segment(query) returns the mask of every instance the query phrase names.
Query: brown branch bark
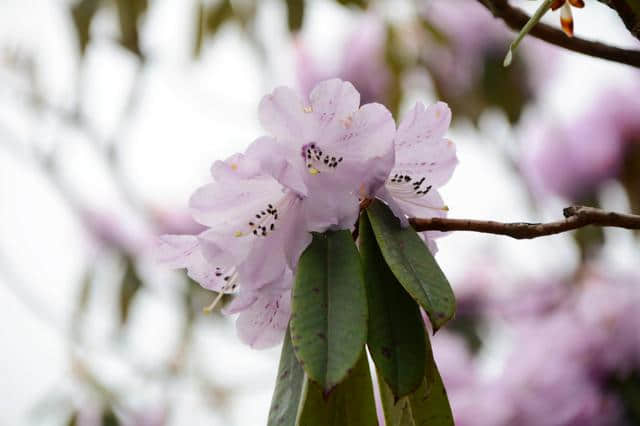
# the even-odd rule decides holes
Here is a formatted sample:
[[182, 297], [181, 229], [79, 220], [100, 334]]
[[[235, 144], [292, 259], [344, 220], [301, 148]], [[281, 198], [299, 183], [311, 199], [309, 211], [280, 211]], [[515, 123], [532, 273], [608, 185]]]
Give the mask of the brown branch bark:
[[617, 12], [620, 17], [631, 34], [640, 40], [640, 6], [636, 5], [632, 7], [629, 3], [638, 1], [636, 0], [598, 0], [605, 4]]
[[591, 225], [606, 227], [615, 227], [629, 229], [640, 229], [640, 216], [605, 211], [600, 209], [582, 206], [572, 206], [564, 209], [565, 220], [547, 223], [529, 223], [523, 222], [507, 223], [466, 219], [440, 218], [414, 218], [408, 219], [416, 231], [469, 231], [507, 236], [517, 239], [531, 239], [570, 231]]
[[[620, 63], [635, 67], [640, 68], [640, 51], [620, 48], [593, 41], [586, 40], [578, 37], [568, 37], [560, 30], [548, 25], [539, 22], [528, 34], [560, 47], [587, 55]], [[511, 28], [518, 31], [523, 27], [530, 18], [525, 12], [518, 8], [512, 7], [507, 0], [477, 0], [493, 13], [494, 16], [502, 20]]]

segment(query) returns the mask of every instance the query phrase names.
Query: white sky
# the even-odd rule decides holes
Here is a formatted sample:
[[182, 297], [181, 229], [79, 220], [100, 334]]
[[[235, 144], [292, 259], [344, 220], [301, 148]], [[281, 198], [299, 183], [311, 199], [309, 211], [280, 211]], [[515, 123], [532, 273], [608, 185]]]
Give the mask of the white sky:
[[[191, 9], [184, 0], [155, 0], [152, 4], [143, 33], [144, 50], [150, 52], [150, 64], [143, 78], [141, 104], [121, 140], [125, 173], [134, 192], [155, 206], [182, 207], [193, 189], [207, 179], [210, 163], [242, 149], [261, 133], [255, 111], [260, 97], [278, 84], [293, 84], [292, 53], [281, 2], [265, 0], [258, 23], [271, 59], [266, 70], [236, 28], [225, 27], [215, 40], [206, 42], [201, 61], [194, 63], [189, 60]], [[0, 254], [9, 258], [15, 277], [0, 275], [0, 370], [0, 424], [27, 424], [26, 414], [41, 396], [69, 380], [68, 346], [60, 336], [18, 301], [6, 286], [25, 286], [44, 316], [51, 314], [58, 323], [67, 324], [83, 268], [93, 252], [77, 223], [49, 182], [33, 167], [0, 150]], [[63, 0], [6, 0], [0, 3], [0, 49], [15, 46], [36, 56], [45, 94], [56, 105], [69, 106], [77, 84], [84, 89], [83, 108], [99, 132], [106, 134], [115, 124], [135, 72], [135, 59], [108, 40], [98, 42], [89, 49], [85, 81], [79, 82], [75, 69], [75, 48]], [[501, 116], [487, 114], [479, 131], [463, 126], [453, 129], [450, 136], [458, 144], [460, 166], [443, 192], [452, 217], [530, 221], [560, 217], [562, 202], [550, 202], [538, 218], [530, 209], [522, 186], [502, 159], [499, 147], [512, 142], [518, 133], [506, 126]], [[231, 406], [233, 424], [247, 426], [265, 424], [279, 349], [257, 352], [239, 344], [231, 327], [208, 327], [199, 332], [196, 359], [217, 382], [242, 388]], [[0, 71], [0, 138], [13, 139], [6, 127], [23, 142], [33, 136], [47, 144], [65, 141], [59, 155], [64, 159], [64, 178], [76, 192], [98, 208], [118, 210], [124, 204], [108, 180], [105, 169], [82, 137], [53, 125], [35, 126], [38, 118], [27, 115], [14, 95], [19, 83]], [[514, 277], [536, 276], [569, 269], [577, 257], [567, 236], [522, 242], [501, 238], [459, 233], [440, 240], [438, 259], [451, 280], [469, 273], [469, 266], [494, 263]], [[566, 120], [590, 106], [590, 101], [601, 89], [640, 78], [632, 69], [568, 52], [561, 52], [555, 72], [538, 105], [529, 110], [527, 120]], [[171, 298], [176, 292], [154, 286], [138, 313], [139, 319], [128, 338], [133, 358], [145, 363], [160, 360], [170, 330], [175, 330], [179, 321]], [[354, 15], [326, 1], [312, 1], [303, 36], [316, 47], [331, 55], [354, 22]], [[640, 48], [608, 9], [591, 1], [586, 8], [575, 13], [577, 35]], [[180, 400], [173, 424], [228, 424], [218, 417], [207, 417], [202, 396], [188, 383], [175, 387], [172, 399]], [[617, 239], [606, 254], [622, 267], [638, 261], [637, 246], [625, 232], [610, 232]], [[103, 361], [115, 379], [134, 387], [142, 385], [106, 355]], [[100, 16], [94, 29], [101, 34], [114, 33], [112, 16]], [[625, 203], [615, 187], [606, 194], [610, 208], [625, 209]], [[401, 20], [405, 2], [394, 3], [393, 16]], [[99, 333], [108, 334], [108, 326], [97, 322]], [[521, 5], [531, 11], [537, 3], [520, 1]], [[556, 14], [546, 18], [556, 25]]]

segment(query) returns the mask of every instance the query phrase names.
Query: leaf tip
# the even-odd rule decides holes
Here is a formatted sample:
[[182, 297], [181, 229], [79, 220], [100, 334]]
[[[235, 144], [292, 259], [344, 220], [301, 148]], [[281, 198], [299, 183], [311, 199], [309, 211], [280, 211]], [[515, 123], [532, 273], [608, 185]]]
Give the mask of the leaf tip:
[[512, 62], [513, 58], [513, 55], [511, 47], [510, 47], [504, 59], [503, 64], [504, 67], [509, 67]]

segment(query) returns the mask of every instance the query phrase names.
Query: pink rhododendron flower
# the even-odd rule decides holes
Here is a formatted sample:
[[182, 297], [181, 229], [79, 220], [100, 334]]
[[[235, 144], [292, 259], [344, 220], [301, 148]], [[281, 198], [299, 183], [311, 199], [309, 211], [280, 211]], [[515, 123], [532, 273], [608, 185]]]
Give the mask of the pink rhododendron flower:
[[223, 310], [228, 313], [240, 313], [237, 323], [238, 333], [242, 340], [256, 348], [267, 347], [280, 342], [290, 315], [290, 292], [293, 274], [300, 254], [310, 242], [312, 231], [321, 232], [331, 229], [351, 229], [359, 213], [359, 194], [374, 182], [384, 182], [393, 163], [393, 140], [395, 124], [388, 110], [380, 104], [360, 105], [359, 94], [351, 84], [335, 79], [319, 83], [307, 99], [287, 87], [279, 87], [260, 101], [259, 115], [262, 125], [272, 135], [259, 138], [245, 152], [215, 163], [211, 170], [213, 181], [197, 190], [190, 199], [193, 218], [208, 229], [196, 236], [163, 236], [159, 245], [159, 259], [174, 268], [186, 268], [188, 275], [205, 287], [219, 293], [212, 306], [225, 294], [232, 293], [237, 297]]
[[[440, 102], [428, 107], [419, 102], [406, 115], [399, 126], [394, 139], [395, 163], [387, 179], [376, 193], [377, 197], [385, 201], [400, 220], [403, 225], [408, 225], [407, 217], [446, 217], [447, 209], [437, 189], [443, 185], [450, 179], [457, 164], [455, 145], [444, 136], [451, 122], [451, 111], [445, 103]], [[428, 241], [443, 233], [437, 232], [427, 232]], [[436, 246], [430, 245], [433, 251]]]
[[[320, 83], [311, 93], [308, 100], [301, 98], [292, 89], [281, 87], [263, 99], [260, 105], [259, 114], [262, 125], [274, 136], [278, 149], [301, 175], [308, 192], [309, 208], [307, 212], [307, 222], [309, 229], [320, 232], [332, 227], [347, 228], [354, 224], [359, 212], [358, 205], [359, 190], [376, 182], [384, 182], [394, 161], [393, 140], [395, 124], [389, 111], [380, 104], [367, 104], [359, 108], [360, 97], [353, 85], [334, 79]], [[322, 217], [313, 217], [318, 213], [322, 213]]]

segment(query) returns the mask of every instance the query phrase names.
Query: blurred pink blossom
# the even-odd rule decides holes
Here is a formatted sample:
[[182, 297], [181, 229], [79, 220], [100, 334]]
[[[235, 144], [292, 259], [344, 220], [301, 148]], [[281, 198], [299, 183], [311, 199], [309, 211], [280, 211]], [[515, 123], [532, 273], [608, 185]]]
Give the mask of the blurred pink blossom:
[[94, 240], [101, 246], [122, 251], [127, 254], [135, 257], [152, 246], [154, 239], [154, 234], [151, 228], [144, 222], [131, 215], [124, 214], [118, 211], [111, 211], [88, 208], [81, 211], [82, 219]]
[[356, 24], [356, 28], [344, 42], [339, 63], [335, 66], [326, 65], [322, 59], [315, 56], [308, 46], [301, 40], [297, 40], [296, 48], [297, 62], [296, 67], [299, 87], [304, 94], [308, 94], [317, 83], [328, 78], [338, 77], [353, 84], [360, 93], [362, 103], [379, 102], [383, 103], [390, 76], [384, 57], [384, 51], [386, 39], [385, 28], [380, 18], [373, 15], [366, 15]]
[[602, 183], [619, 175], [625, 159], [625, 155], [631, 148], [630, 143], [639, 143], [640, 134], [640, 87], [635, 90], [611, 90], [604, 93], [594, 102], [595, 107], [577, 118], [574, 122], [564, 126], [554, 125], [545, 128], [543, 123], [536, 123], [524, 138], [521, 162], [521, 168], [534, 194], [539, 198], [551, 194], [571, 200], [579, 200], [596, 192]]
[[[494, 18], [486, 8], [474, 0], [433, 0], [422, 2], [422, 16], [441, 33], [447, 40], [441, 40], [436, 37], [429, 39], [423, 55], [431, 71], [437, 74], [436, 78], [444, 84], [448, 92], [454, 95], [460, 95], [469, 90], [484, 70], [487, 55], [504, 55], [514, 34], [502, 21]], [[550, 74], [554, 56], [549, 54], [549, 49], [543, 46], [535, 40], [528, 39], [519, 53], [534, 71], [524, 76], [529, 79], [529, 84], [536, 85], [542, 84]], [[544, 61], [539, 59], [544, 54]]]

